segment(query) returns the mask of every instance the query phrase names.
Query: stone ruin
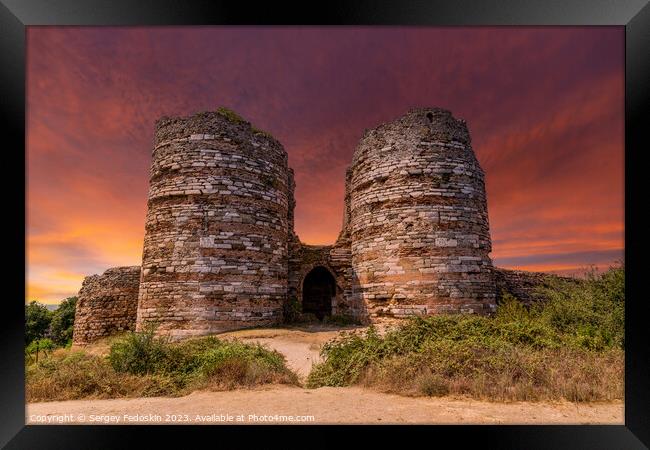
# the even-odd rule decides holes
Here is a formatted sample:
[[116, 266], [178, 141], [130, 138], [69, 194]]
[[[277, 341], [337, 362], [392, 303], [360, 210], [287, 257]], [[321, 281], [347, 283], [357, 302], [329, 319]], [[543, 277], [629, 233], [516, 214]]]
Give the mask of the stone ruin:
[[342, 230], [335, 244], [327, 246], [304, 245], [294, 232], [295, 182], [285, 149], [277, 140], [229, 111], [204, 112], [188, 117], [163, 117], [156, 122], [141, 267], [114, 268], [86, 278], [79, 293], [73, 341], [81, 345], [122, 330], [140, 330], [146, 322], [157, 322], [157, 333], [176, 338], [206, 335], [234, 329], [282, 323], [288, 310], [323, 320], [327, 316], [344, 316], [366, 324], [387, 317], [395, 318], [438, 313], [465, 313], [488, 314], [495, 310], [499, 295], [504, 291], [530, 302], [533, 289], [544, 281], [544, 274], [496, 269], [492, 264], [484, 175], [472, 149], [466, 122], [439, 108], [414, 109], [394, 121], [365, 132], [346, 173], [345, 205]]
[[81, 343], [90, 342], [103, 337], [123, 331], [134, 331], [138, 300], [138, 294], [140, 275], [140, 266], [122, 267], [108, 269], [101, 275], [94, 275], [86, 277], [79, 292], [76, 306], [73, 339], [74, 343]]

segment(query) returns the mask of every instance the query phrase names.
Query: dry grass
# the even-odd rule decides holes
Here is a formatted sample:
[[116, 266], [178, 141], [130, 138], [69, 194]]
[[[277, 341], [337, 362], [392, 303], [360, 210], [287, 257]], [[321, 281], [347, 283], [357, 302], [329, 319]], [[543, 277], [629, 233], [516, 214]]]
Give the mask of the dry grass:
[[506, 352], [478, 350], [471, 361], [440, 354], [426, 354], [416, 357], [412, 355], [393, 358], [381, 365], [368, 368], [359, 380], [361, 384], [386, 392], [412, 396], [467, 396], [477, 399], [497, 401], [548, 401], [564, 399], [575, 402], [605, 401], [622, 400], [624, 396], [624, 355], [622, 350], [614, 349], [603, 353], [587, 352], [570, 349], [548, 349], [532, 352], [528, 349], [512, 348]]
[[[156, 350], [155, 359], [142, 352], [133, 353], [132, 341], [143, 342], [136, 333], [111, 341], [111, 351], [108, 356], [93, 354], [77, 349], [58, 349], [48, 357], [26, 367], [26, 396], [28, 402], [135, 397], [174, 396], [186, 395], [195, 390], [228, 390], [238, 388], [247, 388], [267, 384], [280, 384], [299, 385], [298, 377], [286, 367], [284, 359], [280, 354], [257, 345], [244, 344], [238, 341], [221, 341], [214, 338], [202, 338], [173, 344], [154, 340], [155, 348], [146, 340], [144, 351]], [[150, 364], [144, 368], [134, 364], [142, 361], [143, 355]]]
[[160, 390], [161, 380], [151, 376], [141, 377], [129, 374], [115, 372], [104, 358], [87, 354], [82, 351], [70, 351], [61, 349], [57, 351], [49, 357], [27, 367], [26, 374], [26, 397], [28, 402], [67, 400], [86, 398], [100, 399], [105, 398], [136, 397], [145, 396], [149, 393], [154, 393]]
[[307, 380], [307, 387], [363, 385], [402, 395], [465, 395], [480, 399], [507, 401], [566, 400], [580, 402], [624, 399], [624, 267], [618, 267], [599, 275], [591, 273], [583, 283], [553, 282], [542, 293], [546, 301], [528, 308], [513, 298], [507, 298], [499, 307], [495, 317], [448, 315], [414, 318], [382, 333], [371, 326], [364, 334], [347, 333], [324, 345], [321, 354], [324, 361], [313, 368]]

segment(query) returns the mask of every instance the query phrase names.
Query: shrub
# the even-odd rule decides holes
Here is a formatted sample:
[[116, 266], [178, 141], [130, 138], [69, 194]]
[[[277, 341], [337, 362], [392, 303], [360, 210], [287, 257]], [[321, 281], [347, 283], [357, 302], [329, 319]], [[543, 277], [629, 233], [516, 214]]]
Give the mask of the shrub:
[[271, 383], [298, 384], [298, 377], [286, 367], [284, 357], [280, 354], [255, 344], [247, 344], [236, 341], [223, 341], [213, 337], [198, 338], [176, 343], [155, 336], [155, 326], [149, 325], [141, 332], [131, 332], [115, 340], [107, 357], [86, 354], [82, 351], [56, 350], [51, 358], [27, 365], [27, 383], [28, 401], [40, 401], [91, 398], [170, 396], [182, 395], [197, 389], [231, 389], [238, 386], [252, 386]]
[[155, 326], [148, 324], [142, 332], [129, 333], [112, 345], [108, 358], [115, 371], [139, 375], [152, 374], [170, 377], [178, 388], [189, 388], [193, 389], [209, 387], [229, 388], [241, 386], [270, 383], [279, 383], [294, 384], [298, 382], [297, 376], [286, 367], [284, 357], [279, 353], [256, 344], [247, 344], [237, 341], [222, 341], [215, 337], [199, 338], [177, 343], [170, 343], [167, 339], [155, 336]]
[[364, 371], [373, 363], [381, 359], [385, 353], [386, 342], [380, 338], [375, 328], [371, 325], [364, 336], [354, 333], [348, 334], [344, 333], [338, 338], [327, 343], [322, 347], [321, 354], [326, 362], [314, 366], [307, 379], [307, 387], [332, 386], [343, 386], [356, 383]]
[[586, 273], [586, 280], [580, 284], [562, 280], [549, 280], [549, 286], [538, 289], [538, 293], [548, 300], [533, 307], [532, 313], [538, 321], [552, 327], [559, 333], [565, 334], [576, 345], [596, 350], [608, 348], [613, 346], [620, 347], [624, 346], [624, 267], [615, 267], [598, 276], [593, 270]]
[[54, 341], [57, 345], [64, 346], [71, 341], [73, 334], [75, 312], [77, 297], [71, 297], [62, 301], [56, 310], [52, 313], [49, 329], [49, 333]]
[[31, 342], [26, 348], [26, 353], [34, 353], [38, 351], [52, 351], [56, 346], [52, 340], [48, 338], [43, 338], [41, 339], [37, 339]]
[[168, 357], [167, 353], [168, 349], [164, 340], [155, 336], [156, 325], [149, 323], [144, 326], [144, 330], [140, 332], [127, 333], [124, 337], [111, 345], [110, 352], [108, 358], [113, 369], [119, 372], [126, 372], [137, 375], [146, 374], [163, 371], [167, 362]]
[[528, 322], [530, 319], [530, 315], [528, 310], [523, 303], [519, 301], [511, 294], [505, 291], [502, 295], [502, 299], [498, 306], [496, 316], [495, 315], [496, 320], [502, 323], [515, 322]]
[[232, 110], [228, 108], [224, 107], [219, 107], [216, 111], [217, 113], [230, 120], [236, 122], [245, 122], [245, 119]]
[[273, 135], [270, 133], [266, 131], [259, 129], [255, 127], [252, 127], [252, 130], [254, 134], [260, 135], [266, 137], [266, 138], [275, 139]]
[[285, 366], [284, 357], [280, 354], [256, 344], [252, 345], [234, 341], [219, 345], [197, 355], [198, 363], [196, 367], [197, 376], [193, 383], [230, 388], [238, 385], [243, 386], [279, 382], [293, 384], [297, 383], [297, 379]]
[[168, 392], [164, 389], [165, 380], [150, 376], [141, 377], [114, 371], [105, 358], [86, 354], [81, 351], [72, 352], [64, 350], [58, 350], [49, 358], [41, 360], [37, 363], [26, 366], [26, 396], [28, 402], [43, 401], [68, 400], [84, 398], [110, 398], [155, 395], [162, 391]]
[[29, 304], [25, 305], [25, 342], [27, 345], [36, 339], [44, 337], [50, 325], [52, 314], [52, 312], [47, 309], [46, 306], [36, 301], [31, 301]]
[[48, 338], [34, 339], [25, 349], [25, 354], [27, 358], [28, 363], [33, 361], [38, 363], [39, 359], [39, 355], [41, 355], [41, 359], [48, 356], [56, 346], [52, 340]]
[[532, 401], [565, 399], [571, 401], [600, 401], [622, 399], [624, 392], [624, 368], [622, 351], [614, 349], [601, 353], [590, 352], [572, 348], [547, 349], [534, 351], [518, 346], [479, 346], [464, 342], [449, 343], [444, 341], [433, 345], [420, 354], [391, 357], [367, 372], [360, 382], [387, 392], [416, 396], [421, 395], [433, 396], [453, 394], [500, 401]]
[[412, 318], [382, 336], [371, 326], [365, 334], [344, 334], [322, 347], [323, 362], [314, 367], [307, 380], [307, 387], [364, 384], [392, 392], [420, 395], [443, 395], [450, 393], [505, 400], [558, 399], [562, 398], [578, 401], [607, 400], [623, 397], [624, 268], [613, 268], [601, 276], [591, 273], [583, 283], [551, 280], [542, 293], [548, 300], [529, 309], [512, 296], [505, 296], [494, 317], [466, 315], [444, 315]]

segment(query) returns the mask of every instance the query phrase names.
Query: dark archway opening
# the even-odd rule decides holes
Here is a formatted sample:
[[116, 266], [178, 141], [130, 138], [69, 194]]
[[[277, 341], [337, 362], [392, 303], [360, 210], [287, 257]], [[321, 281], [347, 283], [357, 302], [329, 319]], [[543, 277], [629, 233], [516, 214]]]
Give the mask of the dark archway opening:
[[332, 312], [332, 299], [336, 293], [336, 283], [330, 272], [326, 268], [318, 266], [311, 270], [306, 276], [303, 283], [302, 296], [302, 309], [303, 313], [312, 313], [320, 320], [327, 316], [330, 316]]

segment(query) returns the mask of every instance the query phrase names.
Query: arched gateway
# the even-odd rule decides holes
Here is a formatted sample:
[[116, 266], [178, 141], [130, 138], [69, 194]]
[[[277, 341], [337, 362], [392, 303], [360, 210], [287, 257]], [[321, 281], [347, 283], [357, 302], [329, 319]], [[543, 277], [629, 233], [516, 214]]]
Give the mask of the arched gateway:
[[313, 313], [319, 320], [323, 320], [323, 318], [332, 314], [332, 300], [336, 294], [336, 282], [329, 270], [321, 266], [317, 266], [310, 271], [304, 278], [302, 292], [302, 309], [303, 313]]

